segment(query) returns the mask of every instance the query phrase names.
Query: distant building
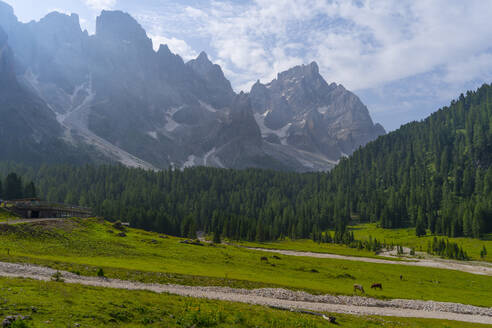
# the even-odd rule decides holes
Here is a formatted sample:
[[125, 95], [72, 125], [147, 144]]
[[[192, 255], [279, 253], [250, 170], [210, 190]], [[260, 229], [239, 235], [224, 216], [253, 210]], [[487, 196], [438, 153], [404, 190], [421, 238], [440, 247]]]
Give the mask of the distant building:
[[92, 210], [89, 208], [53, 202], [49, 202], [36, 198], [31, 198], [27, 199], [11, 200], [3, 202], [3, 207], [9, 211], [24, 218], [53, 218], [76, 217], [80, 217], [84, 218], [92, 216]]

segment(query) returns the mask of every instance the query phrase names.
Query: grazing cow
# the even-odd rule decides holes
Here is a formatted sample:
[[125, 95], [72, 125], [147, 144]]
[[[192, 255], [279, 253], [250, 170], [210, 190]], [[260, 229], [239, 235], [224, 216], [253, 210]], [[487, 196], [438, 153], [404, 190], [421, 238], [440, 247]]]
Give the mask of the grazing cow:
[[400, 275], [400, 280], [403, 280], [403, 275]]
[[261, 261], [265, 261], [268, 262], [268, 258], [266, 257], [261, 257]]
[[382, 290], [382, 284], [380, 283], [373, 283], [371, 286], [372, 289], [376, 289], [378, 288]]
[[358, 284], [354, 284], [353, 286], [354, 292], [357, 292], [358, 289], [361, 293], [365, 294], [365, 292], [363, 286]]

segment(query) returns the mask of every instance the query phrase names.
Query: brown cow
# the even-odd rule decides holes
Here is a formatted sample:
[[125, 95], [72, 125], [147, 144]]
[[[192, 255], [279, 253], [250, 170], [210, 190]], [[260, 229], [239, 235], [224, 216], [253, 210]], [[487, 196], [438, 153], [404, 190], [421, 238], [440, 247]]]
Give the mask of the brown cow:
[[377, 289], [378, 287], [381, 291], [382, 289], [382, 284], [380, 283], [373, 283], [371, 286], [372, 289]]
[[363, 286], [358, 284], [354, 284], [353, 286], [354, 292], [357, 292], [357, 290], [361, 291], [361, 293], [365, 294], [365, 292]]

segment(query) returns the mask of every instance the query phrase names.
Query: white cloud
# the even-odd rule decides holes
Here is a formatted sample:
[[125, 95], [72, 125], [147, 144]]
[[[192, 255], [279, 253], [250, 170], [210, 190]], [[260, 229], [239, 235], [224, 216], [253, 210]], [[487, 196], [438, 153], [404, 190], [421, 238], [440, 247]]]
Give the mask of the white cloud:
[[419, 119], [448, 102], [458, 94], [492, 80], [492, 19], [492, 1], [474, 0], [350, 0], [251, 0], [245, 1], [223, 0], [199, 1], [161, 1], [153, 9], [143, 6], [136, 15], [154, 40], [155, 48], [160, 43], [167, 43], [171, 50], [188, 59], [205, 49], [212, 60], [220, 65], [236, 91], [248, 91], [256, 79], [266, 83], [276, 77], [277, 73], [299, 64], [317, 61], [322, 74], [328, 82], [337, 82], [360, 95], [373, 113], [391, 130], [408, 119]]
[[185, 8], [185, 12], [187, 16], [195, 19], [206, 18], [209, 16], [203, 11], [199, 9], [188, 6]]
[[471, 56], [460, 62], [448, 67], [447, 71], [444, 77], [444, 80], [449, 83], [460, 83], [464, 81], [471, 81], [477, 78], [484, 81], [492, 81], [492, 53], [481, 53], [483, 54], [475, 55]]
[[85, 0], [86, 5], [95, 10], [112, 9], [116, 4], [117, 0]]
[[[294, 64], [305, 63], [315, 60], [320, 64], [321, 72], [331, 81], [339, 82], [354, 90], [370, 88], [434, 70], [440, 67], [451, 70], [447, 77], [472, 79], [475, 74], [454, 68], [458, 63], [465, 62], [473, 56], [479, 56], [487, 51], [492, 35], [492, 3], [479, 0], [470, 0], [466, 2], [442, 0], [430, 1], [399, 0], [359, 1], [290, 0], [282, 1], [257, 0], [248, 4], [213, 1], [210, 6], [201, 8], [186, 7], [185, 12], [195, 20], [201, 20], [200, 32], [209, 36], [218, 58], [225, 66], [225, 70], [246, 73], [232, 79], [235, 86], [247, 86], [258, 78], [267, 79]], [[287, 50], [289, 44], [302, 44], [302, 48], [292, 52]], [[481, 60], [480, 68], [488, 63], [485, 56]], [[473, 64], [475, 73], [479, 73], [478, 64]]]
[[157, 51], [161, 44], [167, 45], [172, 52], [179, 55], [186, 61], [197, 57], [197, 52], [193, 49], [183, 40], [175, 38], [168, 38], [163, 36], [157, 35], [149, 35], [153, 42], [153, 46], [155, 51]]

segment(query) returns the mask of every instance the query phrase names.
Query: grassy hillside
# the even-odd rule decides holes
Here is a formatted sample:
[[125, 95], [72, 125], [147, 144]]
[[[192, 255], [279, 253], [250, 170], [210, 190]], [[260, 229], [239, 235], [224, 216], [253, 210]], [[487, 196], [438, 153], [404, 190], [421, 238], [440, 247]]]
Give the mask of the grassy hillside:
[[[434, 236], [429, 235], [417, 237], [415, 233], [415, 228], [386, 229], [380, 228], [375, 224], [363, 224], [350, 227], [350, 230], [354, 231], [355, 239], [366, 240], [370, 237], [379, 239], [388, 243], [392, 243], [413, 248], [418, 251], [421, 249], [425, 253], [429, 241], [431, 241]], [[492, 262], [492, 234], [483, 235], [483, 239], [476, 239], [460, 237], [448, 238], [450, 242], [454, 242], [462, 246], [464, 250], [468, 253], [472, 260], [480, 260]], [[484, 245], [488, 251], [486, 256], [482, 259], [480, 256], [480, 252]]]
[[[492, 306], [492, 277], [475, 275], [447, 270], [385, 264], [363, 263], [351, 261], [282, 256], [278, 260], [269, 254], [231, 246], [213, 245], [198, 246], [182, 244], [177, 237], [160, 238], [159, 234], [133, 229], [128, 230], [125, 237], [120, 237], [110, 223], [96, 220], [81, 220], [76, 219], [60, 223], [48, 222], [37, 224], [25, 224], [10, 226], [0, 226], [0, 260], [36, 263], [88, 275], [95, 275], [100, 266], [111, 277], [144, 281], [168, 282], [197, 285], [224, 285], [249, 288], [269, 286], [280, 286], [292, 289], [301, 289], [319, 293], [352, 294], [353, 283], [360, 283], [366, 286], [374, 282], [380, 282], [385, 286], [382, 291], [368, 291], [368, 296], [384, 298], [407, 298], [458, 302], [482, 306]], [[268, 256], [268, 262], [259, 260], [263, 256]], [[406, 281], [399, 281], [400, 274], [404, 275]]]
[[[429, 234], [425, 236], [417, 237], [415, 233], [415, 228], [404, 228], [386, 229], [378, 227], [376, 223], [366, 223], [347, 227], [348, 230], [354, 232], [355, 239], [363, 241], [368, 240], [370, 236], [388, 244], [400, 245], [406, 247], [413, 248], [417, 251], [426, 251], [427, 243], [435, 237]], [[240, 244], [245, 246], [276, 249], [304, 251], [325, 253], [352, 256], [379, 258], [387, 258], [385, 257], [376, 255], [374, 252], [363, 249], [351, 248], [345, 245], [329, 243], [318, 243], [309, 239], [293, 240], [286, 239], [281, 241], [261, 242], [241, 242]], [[471, 259], [481, 261], [492, 262], [492, 234], [487, 234], [481, 239], [458, 237], [444, 237], [451, 242], [454, 242], [463, 247]], [[483, 258], [480, 257], [480, 253], [484, 245], [487, 250], [487, 255]]]
[[[326, 321], [315, 316], [237, 303], [197, 299], [142, 291], [132, 291], [67, 284], [60, 282], [45, 282], [26, 279], [12, 279], [0, 278], [0, 290], [2, 294], [2, 306], [0, 310], [0, 317], [15, 314], [31, 316], [31, 320], [25, 321], [27, 327], [74, 327], [77, 323], [81, 327], [248, 327], [285, 327], [314, 328], [327, 326]], [[408, 328], [441, 326], [451, 328], [486, 327], [486, 325], [481, 325], [450, 321], [384, 317], [364, 317], [335, 314], [340, 327], [403, 327]]]
[[409, 123], [361, 148], [348, 158], [343, 160], [330, 172], [332, 193], [336, 193], [334, 206], [339, 209], [340, 215], [345, 217], [345, 223], [355, 216], [365, 221], [378, 222], [385, 228], [416, 227], [419, 234], [424, 233], [427, 228], [433, 233], [456, 237], [464, 236], [478, 238], [492, 231], [492, 85], [485, 84], [476, 91], [467, 93], [422, 121]]
[[6, 222], [8, 220], [14, 220], [19, 218], [19, 217], [14, 215], [2, 208], [0, 208], [0, 222]]

